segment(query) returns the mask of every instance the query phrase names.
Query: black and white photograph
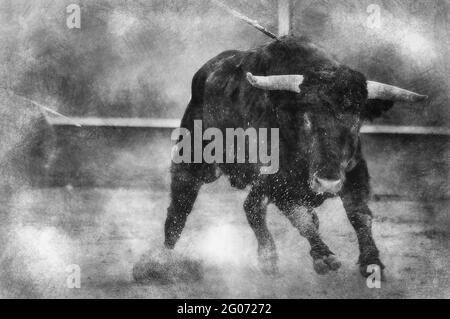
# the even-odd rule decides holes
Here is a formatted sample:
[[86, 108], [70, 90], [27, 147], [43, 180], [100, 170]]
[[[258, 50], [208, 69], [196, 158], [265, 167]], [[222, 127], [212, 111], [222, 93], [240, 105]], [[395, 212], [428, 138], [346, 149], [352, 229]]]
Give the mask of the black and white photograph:
[[450, 299], [450, 0], [0, 0], [0, 299], [119, 299], [176, 300], [167, 313], [180, 316], [221, 317], [247, 315], [257, 318], [278, 313], [276, 301], [314, 299]]

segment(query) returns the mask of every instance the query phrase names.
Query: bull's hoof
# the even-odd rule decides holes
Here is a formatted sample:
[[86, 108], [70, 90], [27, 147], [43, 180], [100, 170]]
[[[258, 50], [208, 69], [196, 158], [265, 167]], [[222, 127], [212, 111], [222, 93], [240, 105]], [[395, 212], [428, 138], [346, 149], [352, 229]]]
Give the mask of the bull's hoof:
[[325, 256], [321, 258], [315, 259], [313, 263], [314, 270], [315, 270], [317, 274], [321, 275], [325, 275], [331, 271], [337, 271], [341, 266], [341, 262], [339, 262], [337, 258], [333, 255], [328, 255], [330, 256]]
[[264, 274], [270, 277], [276, 277], [279, 275], [278, 260], [278, 256], [276, 252], [268, 250], [266, 251], [263, 250], [259, 252], [259, 262], [261, 270]]
[[203, 272], [202, 267], [200, 262], [189, 259], [181, 255], [176, 254], [172, 251], [166, 250], [155, 252], [151, 252], [146, 254], [134, 265], [132, 274], [135, 281], [139, 283], [154, 284], [159, 284], [164, 285], [179, 282], [193, 282], [201, 280]]

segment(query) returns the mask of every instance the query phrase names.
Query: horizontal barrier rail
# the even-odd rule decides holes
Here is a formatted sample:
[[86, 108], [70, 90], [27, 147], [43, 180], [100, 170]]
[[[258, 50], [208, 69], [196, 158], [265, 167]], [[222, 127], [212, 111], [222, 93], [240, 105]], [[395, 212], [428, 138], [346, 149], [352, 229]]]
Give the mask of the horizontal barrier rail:
[[[53, 126], [75, 126], [74, 122], [84, 127], [103, 127], [134, 128], [159, 128], [174, 129], [180, 126], [180, 120], [174, 119], [139, 118], [110, 118], [88, 117], [52, 118], [48, 119]], [[361, 131], [364, 134], [381, 134], [404, 135], [425, 135], [450, 136], [450, 128], [442, 127], [405, 126], [385, 125], [364, 125]]]
[[70, 121], [66, 119], [62, 118], [56, 118], [51, 117], [53, 118], [49, 118], [50, 124], [57, 126], [74, 126], [73, 122], [78, 123], [84, 127], [117, 127], [144, 128], [163, 128], [174, 129], [180, 126], [180, 120], [174, 119], [167, 119], [145, 118], [110, 118], [88, 117], [70, 117]]

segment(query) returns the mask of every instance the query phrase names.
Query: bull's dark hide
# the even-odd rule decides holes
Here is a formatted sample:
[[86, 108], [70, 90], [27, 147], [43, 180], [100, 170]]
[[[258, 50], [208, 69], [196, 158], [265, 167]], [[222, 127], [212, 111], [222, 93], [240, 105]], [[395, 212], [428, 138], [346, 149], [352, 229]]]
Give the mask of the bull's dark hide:
[[[272, 188], [273, 197], [281, 196], [280, 192], [294, 201], [302, 201], [306, 204], [314, 206], [320, 205], [329, 195], [312, 193], [308, 186], [310, 160], [304, 143], [309, 141], [302, 131], [304, 120], [302, 115], [306, 112], [312, 112], [326, 118], [336, 118], [350, 116], [372, 119], [392, 107], [393, 102], [367, 101], [366, 78], [360, 73], [340, 64], [322, 50], [304, 38], [287, 37], [251, 51], [226, 51], [207, 63], [195, 75], [192, 86], [192, 98], [182, 123], [183, 127], [193, 131], [193, 119], [203, 120], [203, 128], [216, 127], [225, 131], [225, 128], [279, 128], [281, 137], [280, 144], [280, 173], [266, 177]], [[305, 76], [301, 94], [282, 91], [268, 92], [253, 88], [246, 80], [246, 72], [261, 75], [301, 74]], [[222, 164], [220, 169], [228, 175], [233, 186], [243, 188], [254, 183], [259, 175], [259, 166], [251, 165]], [[216, 170], [209, 166], [193, 164], [192, 171], [202, 179], [209, 182], [216, 174]], [[361, 157], [358, 135], [354, 133], [351, 153], [356, 161]], [[328, 144], [334, 144], [331, 138]]]

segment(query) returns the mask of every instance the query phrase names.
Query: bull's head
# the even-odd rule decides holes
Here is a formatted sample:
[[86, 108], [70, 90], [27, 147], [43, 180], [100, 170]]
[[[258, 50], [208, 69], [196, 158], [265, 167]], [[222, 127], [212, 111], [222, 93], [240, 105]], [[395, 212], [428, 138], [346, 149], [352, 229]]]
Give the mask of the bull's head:
[[393, 86], [376, 82], [367, 81], [363, 75], [346, 67], [340, 67], [330, 71], [312, 72], [302, 75], [254, 76], [249, 72], [246, 77], [252, 86], [262, 89], [273, 91], [287, 91], [297, 93], [288, 100], [290, 116], [286, 116], [292, 121], [292, 113], [295, 117], [300, 140], [298, 142], [303, 154], [307, 154], [311, 189], [317, 193], [328, 193], [335, 194], [339, 193], [343, 186], [346, 172], [354, 168], [359, 141], [359, 135], [362, 122], [366, 119], [373, 119], [392, 107], [394, 102], [419, 102], [428, 97]]

